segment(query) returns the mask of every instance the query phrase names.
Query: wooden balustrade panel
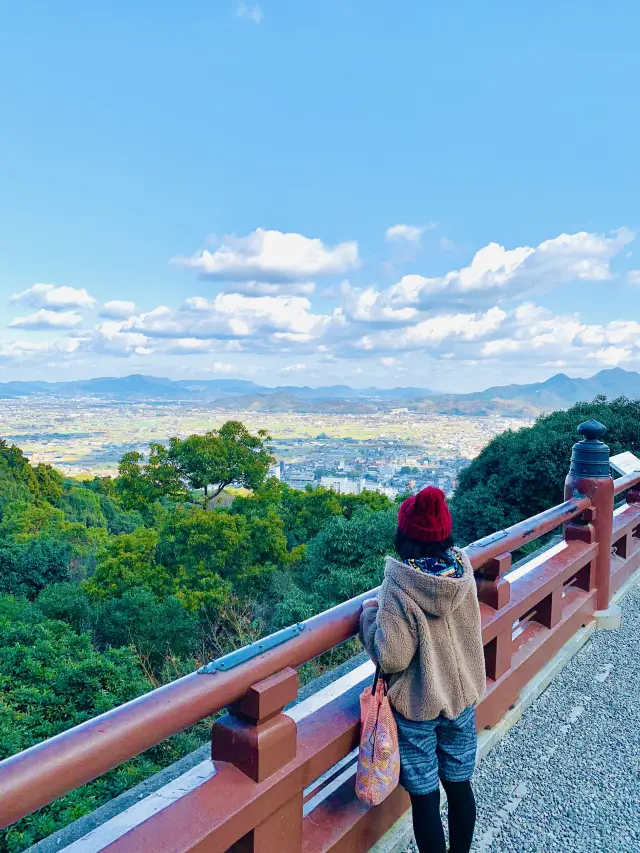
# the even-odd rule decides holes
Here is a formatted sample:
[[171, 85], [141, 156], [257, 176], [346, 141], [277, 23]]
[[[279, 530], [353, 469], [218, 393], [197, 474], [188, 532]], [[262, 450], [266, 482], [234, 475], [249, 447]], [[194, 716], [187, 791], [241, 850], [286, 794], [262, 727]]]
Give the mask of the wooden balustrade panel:
[[[547, 664], [560, 649], [580, 628], [591, 620], [596, 607], [596, 594], [592, 582], [593, 566], [598, 550], [598, 544], [576, 540], [567, 543], [563, 549], [511, 583], [509, 604], [498, 610], [481, 603], [481, 610], [487, 669], [487, 691], [476, 712], [477, 729], [494, 726], [517, 700], [523, 687]], [[526, 620], [514, 630], [514, 623]], [[567, 587], [568, 583], [577, 580], [577, 584]]]
[[104, 848], [105, 853], [139, 853], [149, 851], [156, 853], [223, 853], [299, 795], [302, 810], [302, 791], [357, 746], [359, 733], [359, 696], [364, 686], [359, 684], [298, 722], [297, 757], [262, 782], [255, 782], [233, 765], [216, 762], [216, 775]]
[[616, 514], [613, 521], [611, 567], [611, 592], [615, 593], [640, 566], [640, 506], [635, 501], [628, 505], [624, 511]]
[[302, 853], [366, 853], [404, 813], [410, 806], [408, 795], [401, 788], [397, 788], [381, 805], [375, 808], [368, 808], [356, 798], [352, 780], [345, 783], [304, 819]]
[[554, 627], [549, 629], [536, 622], [529, 622], [522, 633], [512, 640], [511, 668], [495, 681], [488, 680], [486, 694], [476, 710], [476, 722], [478, 730], [495, 725], [516, 702], [523, 687], [543, 669], [580, 628], [591, 621], [596, 607], [596, 591], [587, 592], [572, 587], [565, 592], [563, 599], [562, 617]]

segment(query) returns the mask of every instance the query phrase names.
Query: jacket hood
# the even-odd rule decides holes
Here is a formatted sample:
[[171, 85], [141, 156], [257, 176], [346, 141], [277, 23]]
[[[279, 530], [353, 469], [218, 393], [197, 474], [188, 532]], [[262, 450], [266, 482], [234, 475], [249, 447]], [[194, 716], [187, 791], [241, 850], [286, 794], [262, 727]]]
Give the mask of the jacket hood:
[[415, 602], [419, 608], [428, 614], [438, 617], [444, 616], [455, 611], [475, 583], [472, 567], [465, 553], [456, 548], [456, 553], [460, 556], [464, 565], [464, 574], [461, 578], [439, 576], [420, 571], [392, 557], [387, 557], [385, 568], [385, 577], [391, 584], [400, 587], [404, 594]]

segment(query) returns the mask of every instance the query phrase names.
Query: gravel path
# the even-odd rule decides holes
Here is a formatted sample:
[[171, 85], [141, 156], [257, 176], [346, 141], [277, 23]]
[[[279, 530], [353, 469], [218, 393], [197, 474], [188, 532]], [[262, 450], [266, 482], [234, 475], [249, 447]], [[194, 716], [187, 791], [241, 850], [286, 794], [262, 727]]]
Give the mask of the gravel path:
[[474, 853], [640, 853], [640, 587], [635, 587], [622, 603], [623, 625], [619, 631], [598, 631], [508, 734], [483, 761], [476, 774], [474, 783], [479, 810]]

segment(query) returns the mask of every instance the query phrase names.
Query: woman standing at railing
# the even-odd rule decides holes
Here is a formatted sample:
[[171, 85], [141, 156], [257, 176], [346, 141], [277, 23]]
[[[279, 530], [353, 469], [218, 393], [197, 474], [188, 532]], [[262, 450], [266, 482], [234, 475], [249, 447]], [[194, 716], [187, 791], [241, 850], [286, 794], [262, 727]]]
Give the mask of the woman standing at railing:
[[479, 608], [473, 570], [464, 552], [453, 547], [451, 516], [443, 492], [430, 486], [401, 504], [395, 544], [400, 560], [388, 557], [379, 599], [365, 602], [361, 622], [361, 640], [388, 679], [390, 700], [397, 720], [401, 763], [400, 781], [411, 797], [415, 837], [420, 853], [445, 853], [445, 839], [440, 814], [440, 779], [448, 797], [450, 853], [470, 853], [477, 810], [470, 782], [475, 766], [477, 744], [474, 708], [485, 690], [485, 672]]

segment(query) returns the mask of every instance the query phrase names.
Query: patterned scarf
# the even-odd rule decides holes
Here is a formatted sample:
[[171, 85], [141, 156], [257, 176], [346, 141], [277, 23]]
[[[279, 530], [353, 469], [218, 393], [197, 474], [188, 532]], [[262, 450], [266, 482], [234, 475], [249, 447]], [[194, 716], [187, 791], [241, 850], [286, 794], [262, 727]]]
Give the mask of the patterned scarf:
[[425, 573], [443, 577], [461, 578], [464, 573], [464, 565], [458, 554], [450, 550], [448, 550], [438, 557], [432, 557], [404, 560], [405, 563], [418, 571]]

